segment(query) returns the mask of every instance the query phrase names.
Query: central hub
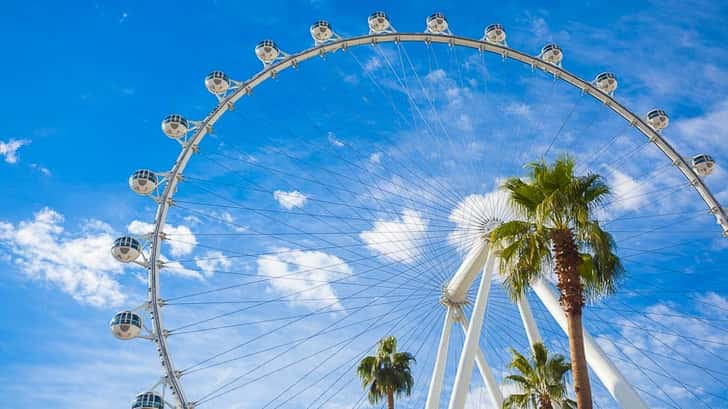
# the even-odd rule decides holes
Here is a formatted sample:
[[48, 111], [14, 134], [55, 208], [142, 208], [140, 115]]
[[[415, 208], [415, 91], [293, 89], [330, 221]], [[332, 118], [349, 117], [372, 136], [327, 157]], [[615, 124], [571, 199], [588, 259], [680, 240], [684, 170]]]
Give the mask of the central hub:
[[439, 299], [440, 304], [446, 307], [461, 307], [470, 303], [470, 299], [466, 296], [463, 300], [453, 300], [453, 297], [448, 288], [449, 283], [445, 283], [442, 287]]
[[504, 222], [500, 219], [494, 218], [487, 218], [480, 221], [479, 225], [479, 229], [483, 237], [483, 239], [487, 240], [487, 238], [494, 229]]

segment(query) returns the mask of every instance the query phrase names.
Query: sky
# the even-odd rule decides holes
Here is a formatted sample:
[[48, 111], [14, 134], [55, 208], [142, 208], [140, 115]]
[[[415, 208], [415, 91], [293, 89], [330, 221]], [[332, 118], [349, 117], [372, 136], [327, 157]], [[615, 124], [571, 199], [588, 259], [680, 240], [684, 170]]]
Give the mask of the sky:
[[[727, 242], [699, 196], [653, 144], [600, 103], [541, 71], [472, 50], [419, 44], [360, 46], [311, 60], [263, 84], [238, 102], [206, 137], [184, 174], [165, 228], [161, 285], [170, 347], [190, 399], [202, 401], [200, 407], [367, 408], [353, 366], [381, 336], [392, 334], [417, 357], [415, 392], [401, 407], [422, 407], [445, 310], [438, 303], [440, 288], [457, 268], [485, 215], [504, 216], [503, 199], [497, 188], [504, 177], [525, 175], [524, 163], [567, 153], [575, 157], [578, 172], [600, 172], [612, 186], [612, 198], [598, 216], [614, 235], [627, 271], [616, 294], [588, 304], [584, 325], [651, 407], [728, 407], [728, 320]], [[156, 202], [132, 193], [126, 181], [135, 169], [170, 170], [181, 147], [161, 132], [160, 121], [171, 112], [199, 121], [218, 103], [202, 84], [206, 73], [219, 69], [241, 82], [264, 68], [252, 50], [260, 40], [271, 38], [290, 55], [314, 45], [307, 28], [314, 21], [326, 18], [341, 37], [367, 34], [366, 16], [383, 9], [399, 32], [423, 32], [427, 15], [443, 11], [454, 34], [481, 39], [484, 26], [497, 21], [506, 27], [508, 46], [536, 56], [543, 45], [552, 41], [564, 48], [563, 68], [589, 80], [604, 71], [614, 72], [620, 82], [615, 97], [636, 114], [660, 107], [671, 116], [664, 137], [686, 158], [706, 152], [716, 160], [716, 170], [704, 180], [721, 204], [728, 203], [728, 62], [727, 4], [701, 1], [619, 2], [510, 2], [494, 6], [478, 2], [341, 2], [313, 0], [254, 3], [226, 1], [166, 2], [5, 2], [0, 17], [0, 41], [5, 57], [0, 67], [3, 113], [0, 138], [0, 295], [6, 302], [0, 312], [0, 388], [8, 408], [125, 408], [136, 394], [153, 387], [163, 374], [153, 344], [144, 340], [120, 341], [112, 337], [107, 324], [115, 312], [143, 305], [147, 291], [145, 269], [116, 262], [108, 252], [114, 237], [130, 234], [140, 237], [152, 231]], [[528, 346], [518, 313], [496, 279], [492, 286], [481, 345], [499, 381], [506, 373], [510, 346], [524, 351]], [[565, 336], [532, 293], [529, 297], [548, 348], [568, 356]], [[457, 329], [452, 338], [442, 402], [449, 396], [463, 337]], [[492, 408], [476, 370], [466, 407]], [[596, 407], [617, 407], [600, 382], [593, 376]]]

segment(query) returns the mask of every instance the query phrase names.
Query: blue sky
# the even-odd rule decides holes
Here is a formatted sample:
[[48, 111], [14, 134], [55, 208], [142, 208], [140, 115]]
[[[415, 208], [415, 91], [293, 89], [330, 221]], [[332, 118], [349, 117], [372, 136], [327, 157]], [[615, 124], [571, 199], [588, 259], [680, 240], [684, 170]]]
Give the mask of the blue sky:
[[[361, 392], [349, 366], [382, 334], [396, 333], [404, 348], [417, 352], [418, 389], [403, 407], [421, 407], [443, 311], [436, 302], [440, 286], [457, 266], [471, 215], [483, 210], [502, 177], [523, 174], [522, 163], [541, 157], [552, 140], [547, 158], [569, 151], [585, 169], [602, 173], [614, 187], [614, 197], [602, 217], [617, 238], [628, 272], [617, 295], [594, 303], [585, 316], [586, 326], [652, 407], [728, 407], [726, 375], [728, 287], [724, 276], [728, 243], [696, 194], [654, 146], [595, 101], [546, 75], [517, 63], [463, 49], [409, 44], [359, 48], [314, 60], [259, 87], [222, 119], [191, 163], [170, 215], [164, 257], [180, 263], [162, 276], [163, 297], [189, 303], [164, 308], [167, 327], [198, 331], [169, 337], [178, 367], [188, 367], [232, 346], [240, 346], [217, 365], [182, 378], [193, 400], [229, 383], [230, 392], [201, 407], [357, 407]], [[659, 106], [671, 115], [666, 137], [685, 157], [709, 152], [719, 165], [706, 182], [722, 204], [728, 203], [728, 66], [726, 6], [717, 2], [513, 2], [495, 7], [476, 2], [391, 2], [337, 2], [321, 0], [292, 2], [86, 3], [12, 2], [3, 5], [0, 27], [4, 57], [0, 72], [4, 118], [0, 128], [0, 295], [6, 300], [0, 332], [0, 391], [16, 399], [5, 404], [8, 408], [125, 407], [135, 394], [151, 387], [162, 374], [152, 344], [141, 340], [117, 342], [107, 330], [113, 312], [141, 304], [147, 292], [142, 269], [118, 264], [108, 255], [109, 244], [118, 234], [148, 232], [156, 204], [129, 191], [126, 179], [135, 169], [169, 170], [180, 146], [162, 134], [158, 124], [167, 113], [180, 112], [190, 119], [202, 119], [217, 101], [203, 87], [204, 74], [219, 68], [241, 82], [263, 68], [252, 52], [256, 42], [270, 37], [289, 54], [312, 46], [308, 24], [324, 17], [342, 37], [365, 33], [368, 13], [384, 9], [399, 32], [424, 31], [424, 18], [436, 10], [446, 14], [454, 34], [480, 38], [485, 25], [498, 21], [506, 27], [509, 46], [535, 55], [547, 41], [564, 47], [564, 68], [588, 79], [605, 70], [618, 74], [617, 99], [639, 114]], [[525, 347], [525, 337], [515, 309], [495, 282], [482, 346], [500, 380], [509, 346]], [[564, 337], [536, 299], [531, 299], [549, 347], [566, 354]], [[468, 401], [471, 408], [490, 407], [476, 372]], [[597, 407], [616, 407], [599, 383], [594, 380]], [[451, 383], [462, 335], [454, 337], [447, 376]], [[335, 331], [292, 346], [292, 342], [332, 326]], [[245, 309], [242, 302], [267, 301], [267, 305]], [[242, 355], [289, 343], [277, 350]], [[300, 280], [276, 279], [286, 273]], [[196, 323], [229, 312], [224, 318]]]

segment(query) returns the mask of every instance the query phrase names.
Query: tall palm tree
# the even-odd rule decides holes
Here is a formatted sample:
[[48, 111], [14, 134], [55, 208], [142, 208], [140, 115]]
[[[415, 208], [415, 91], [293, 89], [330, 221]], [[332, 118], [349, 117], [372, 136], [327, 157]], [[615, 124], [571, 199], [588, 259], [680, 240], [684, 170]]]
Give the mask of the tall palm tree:
[[415, 361], [414, 356], [407, 352], [397, 352], [397, 339], [393, 336], [387, 336], [378, 341], [376, 355], [364, 357], [357, 368], [357, 374], [361, 379], [363, 388], [369, 388], [368, 399], [371, 404], [377, 404], [386, 396], [388, 409], [394, 409], [394, 400], [395, 396], [399, 397], [403, 394], [410, 395], [414, 384], [414, 380], [411, 372], [410, 363]]
[[511, 394], [503, 401], [503, 409], [576, 409], [576, 402], [567, 397], [566, 384], [564, 377], [570, 369], [570, 365], [561, 354], [557, 354], [549, 357], [546, 347], [541, 343], [535, 343], [532, 350], [532, 360], [527, 358], [514, 349], [511, 349], [512, 359], [509, 365], [510, 369], [517, 370], [519, 374], [513, 374], [506, 376], [505, 380], [518, 388], [520, 393]]
[[519, 219], [503, 223], [492, 231], [490, 237], [492, 245], [500, 250], [500, 271], [504, 276], [504, 283], [512, 299], [517, 299], [523, 296], [530, 283], [552, 268], [557, 277], [560, 294], [560, 303], [566, 315], [568, 326], [570, 354], [576, 399], [579, 409], [592, 409], [592, 400], [583, 342], [582, 311], [585, 301], [614, 292], [617, 278], [623, 273], [623, 266], [615, 253], [615, 243], [611, 235], [602, 229], [595, 216], [595, 212], [605, 207], [610, 191], [603, 177], [597, 174], [574, 175], [574, 159], [563, 155], [552, 164], [546, 164], [543, 160], [527, 165], [531, 172], [527, 179], [510, 178], [503, 183], [502, 188], [509, 192], [511, 203]]

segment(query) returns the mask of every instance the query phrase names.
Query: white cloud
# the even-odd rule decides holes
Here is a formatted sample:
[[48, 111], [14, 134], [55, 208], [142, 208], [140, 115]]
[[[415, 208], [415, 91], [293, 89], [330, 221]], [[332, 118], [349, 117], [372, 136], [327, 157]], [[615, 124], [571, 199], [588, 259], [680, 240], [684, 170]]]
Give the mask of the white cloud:
[[220, 251], [215, 250], [206, 252], [202, 257], [195, 257], [195, 263], [200, 270], [208, 277], [210, 277], [214, 275], [216, 271], [229, 271], [232, 266], [232, 262]]
[[33, 164], [30, 164], [30, 167], [37, 170], [45, 176], [51, 176], [51, 171], [47, 168], [41, 165], [35, 163], [31, 163]]
[[[274, 254], [257, 257], [258, 275], [269, 277], [272, 289], [278, 293], [285, 294], [292, 304], [301, 305], [311, 309], [329, 306], [334, 310], [340, 310], [342, 306], [333, 288], [329, 282], [350, 276], [353, 272], [344, 261], [336, 256], [318, 251], [310, 251], [292, 250], [285, 248], [278, 248]], [[313, 302], [305, 301], [309, 299], [317, 299]]]
[[540, 17], [535, 17], [531, 22], [531, 29], [534, 34], [536, 38], [545, 39], [552, 37], [550, 30], [547, 23], [544, 18]]
[[512, 102], [507, 105], [504, 109], [505, 112], [518, 116], [522, 118], [530, 120], [533, 116], [533, 111], [531, 106], [525, 103], [517, 102]]
[[[501, 409], [492, 402], [488, 389], [483, 385], [475, 387], [473, 386], [469, 389], [464, 409]], [[511, 384], [501, 384], [499, 387], [501, 395], [505, 398], [512, 394], [520, 392], [518, 388]], [[473, 378], [479, 374], [477, 368], [473, 373]]]
[[473, 123], [471, 118], [468, 114], [462, 113], [456, 117], [455, 124], [458, 129], [465, 132], [471, 132], [474, 128]]
[[[483, 386], [476, 387], [471, 387], [468, 392], [464, 409], [500, 409], [495, 406], [491, 401], [488, 390]], [[474, 377], [478, 374], [477, 370], [473, 374]]]
[[376, 71], [381, 68], [383, 64], [380, 58], [376, 56], [372, 57], [366, 61], [363, 68], [366, 73], [370, 73]]
[[689, 144], [692, 149], [709, 149], [712, 151], [704, 152], [692, 152], [689, 154], [708, 153], [713, 153], [715, 149], [722, 151], [728, 138], [728, 100], [725, 100], [720, 103], [712, 110], [700, 116], [676, 121], [675, 125], [681, 134], [684, 141]]
[[720, 316], [725, 314], [725, 311], [728, 311], [728, 299], [714, 292], [709, 292], [698, 297], [697, 300], [704, 305], [699, 308], [707, 313], [712, 313]]
[[431, 71], [425, 76], [425, 80], [429, 82], [441, 82], [446, 80], [447, 76], [446, 72], [442, 69], [436, 69], [432, 71]]
[[372, 229], [361, 233], [360, 237], [367, 247], [374, 251], [379, 253], [392, 260], [407, 263], [412, 263], [420, 256], [421, 250], [417, 247], [422, 245], [421, 241], [426, 237], [428, 222], [424, 220], [419, 212], [411, 209], [404, 209], [401, 217], [394, 220], [377, 220]]
[[160, 257], [160, 259], [163, 263], [163, 267], [162, 274], [171, 274], [179, 277], [186, 278], [192, 278], [200, 280], [203, 280], [203, 276], [197, 271], [190, 269], [186, 267], [181, 263], [177, 261], [169, 261], [164, 257]]
[[[171, 255], [176, 257], [190, 254], [194, 249], [198, 242], [195, 235], [192, 232], [189, 227], [182, 225], [175, 226], [167, 223], [164, 230], [168, 237], [167, 243], [169, 244]], [[129, 233], [140, 236], [153, 232], [154, 228], [154, 224], [143, 222], [138, 220], [134, 220], [127, 227]]]
[[99, 307], [122, 305], [127, 298], [118, 283], [113, 276], [122, 273], [124, 267], [110, 255], [110, 249], [115, 238], [111, 227], [107, 224], [97, 220], [88, 221], [81, 226], [81, 232], [76, 234], [67, 234], [63, 228], [64, 216], [49, 208], [44, 208], [35, 214], [33, 219], [22, 221], [16, 224], [0, 222], [0, 240], [9, 247], [13, 263], [29, 278], [48, 282], [58, 287], [79, 302]]
[[355, 75], [353, 74], [343, 75], [343, 81], [350, 84], [355, 85], [357, 85], [359, 82], [359, 78]]
[[329, 132], [327, 135], [328, 140], [330, 144], [338, 148], [345, 146], [345, 143], [337, 138], [335, 134], [333, 132]]
[[233, 223], [235, 222], [235, 218], [234, 217], [231, 213], [227, 211], [223, 211], [221, 214], [221, 218], [226, 222], [229, 223]]
[[645, 183], [638, 182], [633, 178], [617, 169], [609, 168], [611, 175], [610, 185], [614, 196], [612, 200], [612, 207], [619, 210], [638, 210], [648, 203], [649, 198], [646, 194], [647, 188]]
[[382, 152], [374, 152], [376, 153], [372, 153], [369, 158], [370, 163], [375, 164], [380, 164], [381, 162], [382, 156]]
[[[681, 406], [689, 406], [696, 400], [686, 387], [698, 396], [710, 402], [710, 398], [705, 391], [722, 390], [723, 386], [716, 378], [721, 378], [715, 371], [720, 369], [720, 364], [715, 361], [716, 357], [724, 356], [728, 349], [725, 343], [725, 336], [708, 317], [685, 315], [682, 311], [663, 303], [652, 305], [637, 313], [612, 320], [619, 334], [600, 335], [596, 339], [608, 355], [616, 358], [615, 363], [630, 381], [637, 387], [644, 390], [655, 386], [645, 379], [644, 373], [663, 374], [654, 379], [660, 382], [660, 390], [665, 392]], [[644, 397], [656, 407], [655, 402], [649, 396]], [[726, 311], [722, 310], [715, 317], [723, 317]], [[703, 298], [715, 299], [708, 293]], [[684, 333], [688, 336], [688, 341], [683, 337]], [[664, 396], [660, 391], [656, 396]], [[705, 368], [711, 369], [710, 374]]]
[[183, 218], [188, 224], [193, 225], [200, 224], [201, 222], [201, 220], [197, 217], [193, 215], [188, 215]]
[[31, 142], [30, 140], [22, 139], [10, 139], [8, 142], [0, 141], [0, 156], [3, 156], [6, 163], [13, 164], [17, 163], [18, 158], [17, 153], [22, 146], [30, 144]]
[[304, 206], [307, 200], [307, 196], [304, 194], [296, 190], [288, 192], [279, 190], [277, 190], [272, 194], [281, 207], [290, 210], [294, 208], [300, 208]]

